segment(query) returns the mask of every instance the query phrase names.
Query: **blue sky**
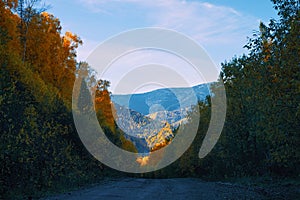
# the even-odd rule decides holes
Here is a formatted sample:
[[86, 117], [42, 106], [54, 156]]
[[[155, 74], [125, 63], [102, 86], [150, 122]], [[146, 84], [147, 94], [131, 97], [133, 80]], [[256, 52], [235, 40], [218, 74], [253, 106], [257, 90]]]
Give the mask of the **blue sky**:
[[203, 1], [163, 0], [80, 0], [49, 0], [45, 2], [51, 5], [49, 12], [53, 14], [61, 20], [63, 28], [63, 32], [70, 31], [79, 35], [85, 44], [78, 49], [78, 60], [85, 60], [92, 51], [102, 42], [108, 38], [121, 32], [136, 28], [151, 27], [158, 27], [170, 29], [178, 31], [190, 37], [203, 47], [211, 58], [217, 67], [220, 68], [220, 63], [230, 59], [235, 55], [240, 55], [246, 52], [243, 48], [247, 41], [247, 36], [251, 37], [254, 30], [258, 30], [259, 21], [268, 22], [270, 18], [276, 18], [276, 12], [273, 8], [272, 3], [268, 0], [211, 0]]

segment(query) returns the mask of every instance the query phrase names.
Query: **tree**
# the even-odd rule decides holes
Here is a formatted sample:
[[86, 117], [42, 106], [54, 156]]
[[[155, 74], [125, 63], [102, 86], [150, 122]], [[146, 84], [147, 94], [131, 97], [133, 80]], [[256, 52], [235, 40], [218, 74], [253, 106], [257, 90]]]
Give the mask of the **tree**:
[[92, 180], [102, 175], [103, 166], [92, 158], [82, 144], [76, 132], [70, 107], [76, 67], [76, 49], [80, 41], [78, 36], [68, 33], [69, 39], [61, 37], [59, 20], [53, 16], [47, 13], [36, 14], [31, 17], [28, 24], [28, 31], [26, 35], [26, 60], [23, 59], [23, 43], [20, 39], [20, 17], [15, 12], [17, 8], [17, 0], [0, 1], [0, 117], [0, 125], [1, 129], [0, 140], [0, 199], [32, 198], [38, 191], [48, 190], [64, 180], [71, 181], [67, 184], [75, 185], [81, 181]]
[[286, 1], [278, 0], [274, 0], [274, 5], [278, 12], [281, 21], [270, 20], [270, 25], [260, 24], [259, 31], [249, 42], [245, 47], [249, 49], [249, 55], [234, 59], [228, 63], [224, 63], [221, 74], [223, 78], [227, 92], [228, 104], [228, 114], [223, 134], [225, 135], [227, 143], [220, 144], [229, 150], [228, 158], [232, 157], [235, 172], [239, 171], [241, 176], [246, 173], [253, 175], [265, 173], [270, 173], [279, 175], [296, 174], [299, 172], [293, 171], [299, 163], [299, 152], [297, 130], [299, 130], [299, 99], [299, 84], [300, 76], [299, 69], [300, 63], [299, 58], [300, 52], [299, 25], [299, 1], [291, 0]]
[[90, 112], [93, 110], [93, 105], [91, 95], [89, 89], [87, 87], [85, 80], [82, 80], [81, 83], [80, 91], [78, 99], [78, 107], [79, 111], [83, 113]]
[[36, 5], [40, 3], [42, 1], [40, 0], [18, 0], [17, 14], [18, 13], [20, 17], [20, 26], [19, 24], [20, 30], [20, 40], [23, 48], [22, 57], [23, 62], [25, 62], [26, 57], [27, 43], [28, 32], [30, 23], [33, 17], [38, 15], [43, 12], [47, 9], [45, 5], [44, 6], [40, 8], [36, 8]]
[[97, 90], [102, 91], [103, 91], [107, 90], [110, 86], [110, 82], [106, 80], [99, 80], [97, 86]]

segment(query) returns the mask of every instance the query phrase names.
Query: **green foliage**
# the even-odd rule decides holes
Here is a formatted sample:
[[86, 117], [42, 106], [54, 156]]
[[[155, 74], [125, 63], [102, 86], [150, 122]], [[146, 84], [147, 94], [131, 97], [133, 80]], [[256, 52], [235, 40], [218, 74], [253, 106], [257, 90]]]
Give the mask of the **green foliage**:
[[[236, 161], [232, 160], [235, 165], [229, 171], [236, 169], [239, 175], [247, 174], [252, 175], [268, 174], [279, 175], [296, 175], [300, 173], [297, 167], [299, 164], [299, 136], [298, 132], [300, 127], [299, 120], [299, 98], [300, 62], [299, 57], [300, 53], [299, 24], [300, 15], [299, 8], [299, 2], [295, 1], [274, 1], [275, 7], [279, 11], [280, 21], [271, 20], [268, 26], [260, 23], [260, 31], [246, 46], [250, 51], [249, 56], [244, 56], [224, 64], [222, 73], [225, 83], [227, 91], [227, 98], [229, 99], [228, 112], [224, 134], [230, 141], [223, 145], [229, 149], [234, 158], [238, 158]], [[231, 141], [237, 141], [234, 146]]]
[[[227, 98], [227, 114], [224, 129], [217, 144], [209, 155], [202, 160], [198, 160], [198, 152], [210, 120], [210, 103], [200, 104], [201, 117], [198, 133], [193, 144], [183, 156], [169, 167], [148, 175], [152, 177], [197, 176], [215, 179], [233, 177], [266, 176], [295, 177], [299, 176], [300, 154], [299, 146], [300, 142], [299, 132], [300, 128], [300, 39], [300, 16], [299, 1], [293, 0], [272, 0], [281, 20], [277, 21], [272, 19], [268, 25], [260, 24], [259, 30], [245, 47], [249, 49], [249, 54], [236, 58], [222, 64], [221, 77], [225, 85]], [[188, 125], [184, 128], [189, 129]]]
[[300, 143], [299, 132], [300, 128], [299, 109], [300, 92], [299, 94], [300, 76], [300, 40], [299, 35], [300, 29], [300, 20], [299, 1], [290, 1], [274, 1], [275, 7], [278, 11], [280, 17], [280, 21], [271, 20], [268, 26], [262, 23], [260, 25], [260, 31], [253, 37], [245, 47], [249, 49], [249, 55], [245, 55], [222, 64], [222, 69], [221, 76], [225, 84], [228, 104], [226, 122], [219, 142], [210, 154], [200, 162], [199, 169], [206, 175], [210, 177], [230, 177], [270, 175], [277, 176], [299, 176], [300, 153], [299, 144]]
[[[33, 197], [38, 193], [56, 189], [60, 186], [71, 187], [89, 183], [105, 176], [118, 174], [94, 159], [83, 146], [76, 132], [70, 107], [76, 68], [76, 49], [82, 42], [76, 35], [69, 33], [61, 37], [59, 20], [46, 13], [35, 13], [27, 23], [26, 35], [19, 28], [20, 18], [14, 14], [18, 1], [0, 1], [0, 130], [0, 199]], [[168, 167], [156, 172], [142, 175], [148, 177], [197, 176], [215, 178], [270, 175], [291, 176], [299, 176], [300, 154], [299, 144], [300, 116], [300, 23], [299, 0], [272, 0], [280, 17], [279, 21], [271, 20], [268, 25], [261, 23], [260, 30], [245, 47], [249, 49], [249, 54], [232, 60], [223, 64], [221, 75], [226, 87], [228, 106], [225, 127], [217, 145], [209, 155], [202, 160], [198, 160], [198, 153], [210, 121], [210, 98], [204, 103], [199, 103], [201, 117], [197, 136], [193, 144], [181, 158]], [[136, 148], [125, 136], [115, 123], [108, 90], [109, 82], [101, 81], [96, 85], [94, 77], [90, 75], [88, 84], [82, 80], [78, 98], [79, 111], [84, 112], [89, 111], [93, 105], [92, 98], [85, 98], [95, 92], [94, 103], [98, 119], [108, 138], [118, 146], [128, 151], [136, 152]], [[196, 120], [193, 115], [199, 110], [194, 110], [190, 115], [190, 120]], [[186, 124], [183, 128], [188, 131], [190, 127]]]

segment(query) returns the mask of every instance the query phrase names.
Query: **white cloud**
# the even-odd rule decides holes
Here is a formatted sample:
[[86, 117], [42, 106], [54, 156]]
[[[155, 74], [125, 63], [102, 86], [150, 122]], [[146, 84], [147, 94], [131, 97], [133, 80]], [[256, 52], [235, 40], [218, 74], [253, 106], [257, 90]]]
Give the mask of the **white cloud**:
[[[113, 63], [105, 72], [101, 78], [109, 80], [113, 80], [111, 89], [113, 93], [132, 93], [131, 89], [140, 87], [141, 83], [158, 83], [172, 87], [188, 87], [196, 85], [200, 83], [211, 82], [217, 79], [213, 73], [210, 77], [205, 77], [191, 65], [179, 57], [168, 52], [148, 49], [146, 50], [140, 50], [131, 52], [121, 57]], [[159, 86], [154, 86], [155, 89], [162, 88]], [[207, 66], [206, 60], [201, 61]], [[147, 89], [142, 91], [146, 93]]]
[[[246, 37], [250, 35], [257, 25], [257, 19], [251, 16], [247, 16], [229, 7], [215, 5], [207, 2], [181, 1], [179, 0], [162, 1], [162, 0], [142, 1], [142, 0], [76, 0], [81, 1], [89, 10], [93, 12], [96, 19], [105, 16], [105, 19], [109, 20], [109, 27], [100, 27], [103, 28], [103, 31], [110, 32], [109, 27], [120, 27], [118, 31], [125, 31], [137, 25], [136, 22], [145, 26], [161, 27], [162, 28], [172, 29], [183, 33], [194, 40], [204, 48], [215, 64], [218, 65], [226, 59], [232, 58], [236, 54], [240, 55], [243, 51], [242, 47], [246, 43]], [[139, 79], [131, 77], [140, 77], [134, 73], [135, 67], [142, 66], [143, 64], [158, 63], [164, 66], [172, 66], [172, 68], [187, 79], [189, 85], [196, 85], [198, 83], [214, 81], [218, 75], [218, 72], [212, 73], [212, 75], [203, 80], [192, 69], [186, 70], [189, 66], [175, 59], [172, 55], [167, 56], [166, 54], [159, 52], [139, 52], [127, 56], [119, 60], [120, 61], [112, 65], [103, 78], [111, 81], [113, 92], [129, 93], [133, 91], [127, 91], [128, 88], [134, 88], [140, 86]], [[84, 44], [83, 47], [79, 48], [78, 55], [79, 60], [86, 60], [92, 52], [97, 54], [97, 50], [94, 51], [97, 46], [107, 38], [99, 38], [99, 41], [95, 41], [95, 38], [83, 38]], [[97, 56], [94, 56], [93, 59], [90, 59], [88, 61], [94, 69], [99, 72], [99, 60]], [[126, 84], [120, 84], [126, 86], [125, 88], [118, 89], [117, 85], [124, 75], [134, 74], [125, 80]], [[111, 57], [110, 53], [123, 48], [117, 47], [114, 50], [108, 50], [100, 55], [108, 55], [105, 58], [110, 59]], [[155, 79], [153, 77], [160, 78], [157, 76], [150, 76], [150, 73], [143, 77], [142, 80], [145, 80], [145, 77], [149, 77], [152, 81]], [[91, 27], [90, 32], [99, 31], [99, 27]], [[178, 82], [177, 84], [174, 81], [173, 86], [187, 86]], [[204, 69], [206, 69], [206, 64], [203, 65]], [[125, 43], [117, 45], [127, 45]], [[135, 28], [142, 28], [142, 27], [135, 27]]]
[[242, 35], [245, 31], [244, 27], [251, 26], [253, 25], [252, 20], [249, 16], [244, 16], [240, 13], [232, 8], [221, 6], [217, 6], [209, 3], [193, 2], [184, 3], [177, 1], [172, 1], [172, 4], [165, 5], [165, 4], [156, 5], [156, 11], [151, 14], [151, 18], [155, 21], [154, 25], [162, 27], [174, 29], [182, 32], [187, 34], [192, 37], [199, 42], [205, 44], [217, 43], [220, 44], [226, 44], [233, 43], [231, 42], [237, 38], [235, 36]]
[[[235, 54], [239, 54], [243, 51], [242, 47], [246, 42], [246, 37], [251, 35], [252, 31], [257, 27], [257, 18], [251, 16], [247, 16], [229, 7], [215, 5], [207, 2], [170, 0], [154, 0], [150, 1], [134, 0], [79, 0], [94, 12], [98, 10], [101, 14], [108, 13], [117, 17], [123, 8], [131, 10], [125, 13], [128, 13], [134, 15], [137, 9], [142, 9], [147, 20], [144, 26], [152, 26], [166, 28], [176, 30], [187, 35], [206, 48], [216, 64], [230, 58]], [[136, 18], [137, 21], [144, 19]]]

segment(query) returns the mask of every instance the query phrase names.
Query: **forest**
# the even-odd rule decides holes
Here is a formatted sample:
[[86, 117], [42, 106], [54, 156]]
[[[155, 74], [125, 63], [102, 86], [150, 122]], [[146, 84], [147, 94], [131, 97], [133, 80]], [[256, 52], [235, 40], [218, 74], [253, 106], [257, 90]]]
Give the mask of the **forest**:
[[[78, 35], [70, 32], [62, 33], [60, 20], [47, 12], [47, 8], [39, 4], [37, 0], [26, 1], [18, 0], [1, 0], [0, 5], [0, 128], [0, 199], [22, 199], [32, 197], [40, 197], [50, 192], [57, 192], [98, 182], [107, 177], [121, 177], [125, 176], [155, 178], [194, 177], [212, 180], [223, 180], [231, 178], [251, 177], [288, 178], [299, 178], [300, 154], [299, 144], [300, 116], [300, 15], [299, 2], [295, 0], [272, 0], [275, 9], [278, 13], [278, 20], [270, 19], [268, 24], [260, 23], [258, 29], [245, 46], [249, 53], [223, 62], [220, 77], [225, 84], [227, 99], [227, 111], [225, 124], [221, 137], [211, 153], [203, 159], [199, 159], [198, 152], [210, 122], [210, 97], [204, 102], [199, 102], [201, 118], [197, 135], [192, 145], [181, 158], [164, 169], [144, 174], [130, 174], [116, 171], [99, 162], [84, 147], [76, 131], [72, 114], [72, 95], [75, 78], [82, 75], [79, 69], [84, 65], [89, 78], [82, 83], [82, 92], [91, 92], [95, 95], [94, 104], [99, 122], [104, 128], [106, 135], [118, 146], [129, 151], [136, 152], [134, 145], [124, 137], [124, 133], [119, 129], [114, 120], [110, 102], [109, 81], [97, 80], [88, 64], [77, 60], [77, 48], [84, 43]], [[217, 85], [212, 85], [211, 91], [218, 90]], [[78, 108], [83, 113], [86, 108]], [[190, 116], [193, 121], [193, 112]]]

